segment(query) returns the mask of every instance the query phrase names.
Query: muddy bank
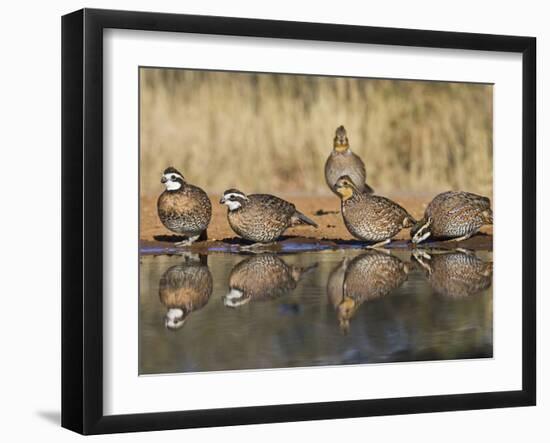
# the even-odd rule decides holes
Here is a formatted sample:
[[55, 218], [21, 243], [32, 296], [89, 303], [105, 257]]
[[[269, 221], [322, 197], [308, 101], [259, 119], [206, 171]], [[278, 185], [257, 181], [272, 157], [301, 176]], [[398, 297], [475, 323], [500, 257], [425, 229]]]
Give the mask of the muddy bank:
[[[319, 225], [317, 229], [307, 226], [288, 229], [283, 240], [265, 250], [276, 252], [299, 252], [297, 251], [362, 247], [362, 243], [354, 239], [347, 230], [341, 218], [339, 199], [334, 196], [310, 197], [281, 195], [281, 197], [293, 202], [299, 210], [311, 218]], [[174, 243], [183, 239], [165, 228], [158, 218], [156, 206], [157, 196], [141, 197], [140, 244], [140, 253], [145, 254], [162, 254], [177, 253], [178, 249], [174, 247]], [[191, 249], [197, 252], [205, 251], [216, 252], [236, 252], [245, 243], [237, 237], [228, 224], [226, 216], [227, 210], [225, 206], [218, 204], [219, 196], [212, 194], [213, 213], [206, 240], [196, 242]], [[492, 226], [482, 228], [481, 233], [463, 242], [455, 243], [430, 242], [428, 246], [448, 248], [459, 247], [476, 250], [492, 250]], [[432, 196], [407, 196], [391, 195], [388, 196], [403, 206], [417, 219], [422, 217], [425, 208]], [[392, 248], [411, 248], [408, 230], [402, 230], [388, 247]]]

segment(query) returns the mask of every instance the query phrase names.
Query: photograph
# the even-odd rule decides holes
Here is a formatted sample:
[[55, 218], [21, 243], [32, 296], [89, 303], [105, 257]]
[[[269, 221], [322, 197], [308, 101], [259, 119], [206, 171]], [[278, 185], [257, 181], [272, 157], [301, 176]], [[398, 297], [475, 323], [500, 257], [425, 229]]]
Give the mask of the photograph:
[[141, 66], [139, 72], [140, 263], [139, 302], [139, 375], [151, 375], [213, 371], [270, 369], [487, 358], [493, 357], [493, 211], [493, 84], [269, 73], [220, 71]]

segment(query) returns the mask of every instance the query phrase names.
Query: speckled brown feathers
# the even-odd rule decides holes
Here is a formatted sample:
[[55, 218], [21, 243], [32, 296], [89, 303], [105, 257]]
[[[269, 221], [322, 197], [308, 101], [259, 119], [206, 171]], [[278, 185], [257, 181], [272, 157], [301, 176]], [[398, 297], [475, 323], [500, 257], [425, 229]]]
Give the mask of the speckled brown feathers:
[[429, 254], [415, 249], [413, 256], [419, 265], [425, 270], [427, 278], [435, 292], [442, 295], [453, 297], [465, 297], [477, 294], [490, 287], [492, 283], [493, 270], [493, 266], [492, 262], [485, 262], [480, 259], [474, 254], [457, 251], [436, 253]]
[[167, 168], [164, 173], [162, 182], [168, 187], [159, 197], [157, 203], [157, 209], [159, 218], [165, 227], [176, 233], [185, 235], [191, 237], [197, 236], [206, 229], [210, 221], [212, 213], [212, 208], [210, 200], [205, 192], [200, 188], [190, 184], [185, 181], [179, 172], [173, 168]]
[[411, 230], [413, 242], [418, 243], [430, 237], [436, 239], [448, 239], [457, 238], [464, 239], [476, 233], [482, 225], [493, 224], [493, 215], [488, 198], [471, 193], [458, 191], [448, 191], [438, 195], [430, 202], [425, 211], [424, 217]]
[[205, 230], [210, 222], [212, 208], [211, 203], [206, 193], [199, 188], [189, 184], [185, 184], [179, 191], [164, 191], [159, 198], [157, 207], [160, 220], [170, 230], [177, 233], [189, 235], [195, 235]]
[[305, 268], [287, 264], [287, 263], [275, 255], [271, 254], [255, 255], [240, 262], [232, 269], [229, 279], [230, 292], [224, 298], [224, 304], [229, 307], [236, 307], [254, 300], [265, 300], [277, 298], [288, 293], [294, 289], [302, 276], [308, 270], [315, 266]]
[[341, 205], [344, 222], [349, 232], [358, 239], [373, 242], [379, 242], [391, 239], [404, 228], [411, 227], [416, 221], [406, 210], [396, 203], [385, 197], [360, 192], [349, 176], [343, 176], [337, 182], [336, 188], [342, 200]]
[[[221, 202], [230, 205], [234, 203], [234, 207], [229, 206], [228, 215], [228, 220], [231, 227], [239, 236], [250, 241], [261, 243], [268, 243], [277, 240], [284, 232], [289, 227], [302, 224], [307, 224], [317, 227], [316, 223], [311, 220], [297, 210], [294, 204], [272, 195], [264, 194], [256, 194], [246, 195], [236, 190], [232, 189], [225, 192]], [[234, 202], [227, 201], [234, 198]]]
[[342, 298], [337, 304], [335, 297], [332, 302], [336, 310], [341, 329], [346, 332], [349, 327], [349, 322], [362, 302], [373, 300], [388, 294], [402, 285], [408, 278], [409, 266], [397, 257], [381, 252], [373, 250], [356, 257], [346, 265], [343, 281]]
[[159, 294], [160, 300], [166, 307], [168, 311], [179, 311], [176, 319], [172, 318], [167, 315], [166, 322], [167, 327], [175, 328], [179, 327], [190, 313], [204, 307], [208, 302], [212, 292], [213, 286], [212, 277], [208, 267], [197, 261], [193, 261], [170, 267], [162, 276], [159, 282]]

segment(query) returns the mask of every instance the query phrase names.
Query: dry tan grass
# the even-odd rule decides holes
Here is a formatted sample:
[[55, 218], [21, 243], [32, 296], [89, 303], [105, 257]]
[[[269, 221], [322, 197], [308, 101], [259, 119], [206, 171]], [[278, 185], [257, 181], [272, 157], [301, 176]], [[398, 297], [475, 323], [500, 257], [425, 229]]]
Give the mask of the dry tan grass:
[[155, 194], [161, 190], [159, 179], [164, 168], [171, 164], [181, 170], [189, 181], [215, 193], [235, 186], [246, 192], [274, 192], [322, 194], [329, 192], [324, 181], [324, 163], [331, 150], [335, 127], [343, 123], [347, 129], [352, 149], [365, 160], [369, 183], [379, 192], [432, 192], [448, 189], [462, 189], [490, 196], [492, 191], [492, 86], [486, 85], [408, 81], [194, 71], [143, 68], [141, 73], [141, 181], [143, 194]]

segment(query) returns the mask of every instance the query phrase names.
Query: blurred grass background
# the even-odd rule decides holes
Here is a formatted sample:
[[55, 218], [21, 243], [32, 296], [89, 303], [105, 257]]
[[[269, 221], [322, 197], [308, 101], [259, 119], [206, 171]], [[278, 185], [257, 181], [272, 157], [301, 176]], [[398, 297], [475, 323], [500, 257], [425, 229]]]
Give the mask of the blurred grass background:
[[492, 196], [492, 86], [476, 84], [304, 76], [142, 68], [140, 72], [141, 164], [141, 189], [144, 196], [161, 192], [159, 180], [163, 169], [173, 164], [189, 181], [215, 194], [234, 186], [248, 193], [257, 192], [322, 195], [330, 193], [324, 181], [324, 163], [331, 150], [335, 128], [342, 123], [346, 127], [352, 150], [361, 156], [366, 165], [368, 181], [378, 193], [432, 193], [449, 189], [459, 189]]

